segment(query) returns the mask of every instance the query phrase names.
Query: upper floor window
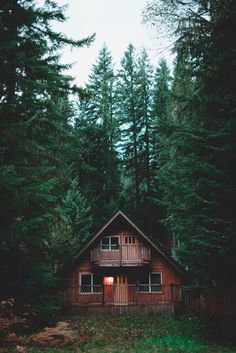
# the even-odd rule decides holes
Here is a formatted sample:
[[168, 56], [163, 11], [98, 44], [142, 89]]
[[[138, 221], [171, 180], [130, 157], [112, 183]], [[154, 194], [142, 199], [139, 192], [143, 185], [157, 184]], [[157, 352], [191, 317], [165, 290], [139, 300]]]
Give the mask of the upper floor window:
[[103, 237], [101, 240], [101, 248], [104, 250], [118, 250], [119, 248], [119, 237], [117, 236], [106, 236], [108, 237]]
[[135, 244], [135, 237], [133, 236], [125, 236], [125, 244]]

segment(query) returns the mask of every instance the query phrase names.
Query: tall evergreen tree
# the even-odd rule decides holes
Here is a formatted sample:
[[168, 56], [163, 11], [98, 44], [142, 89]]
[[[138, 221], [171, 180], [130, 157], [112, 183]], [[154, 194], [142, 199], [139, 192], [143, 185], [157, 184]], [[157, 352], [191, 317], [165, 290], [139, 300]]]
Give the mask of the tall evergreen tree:
[[87, 94], [89, 99], [86, 100], [86, 104], [84, 112], [83, 112], [86, 116], [92, 122], [103, 126], [108, 138], [111, 145], [115, 134], [116, 123], [115, 118], [115, 108], [116, 110], [115, 101], [115, 89], [114, 91], [115, 79], [113, 69], [113, 65], [111, 53], [108, 50], [107, 46], [104, 44], [102, 48], [99, 53], [96, 63], [93, 65], [92, 69], [86, 88]]
[[105, 44], [100, 51], [97, 62], [93, 67], [87, 86], [87, 90], [89, 94], [88, 107], [85, 113], [91, 115], [92, 119], [96, 119], [96, 123], [102, 127], [104, 136], [104, 143], [103, 147], [105, 155], [104, 165], [106, 176], [106, 181], [103, 188], [103, 192], [106, 194], [104, 202], [108, 204], [111, 203], [111, 207], [114, 207], [114, 202], [118, 195], [119, 184], [118, 169], [118, 161], [115, 146], [118, 136], [117, 107], [116, 93], [115, 86], [116, 82], [113, 70], [113, 66], [112, 57]]
[[139, 95], [138, 68], [137, 55], [134, 47], [131, 43], [125, 52], [121, 62], [121, 68], [118, 74], [119, 76], [119, 88], [118, 88], [120, 104], [120, 109], [122, 136], [123, 159], [125, 167], [124, 178], [126, 179], [125, 184], [127, 184], [126, 193], [130, 192], [129, 200], [133, 200], [135, 209], [137, 209], [140, 201], [140, 147], [139, 136], [141, 129], [140, 119], [138, 115]]
[[171, 82], [170, 71], [168, 67], [165, 59], [161, 59], [156, 69], [154, 80], [153, 94], [152, 107], [152, 112], [154, 129], [153, 138], [153, 149], [152, 154], [155, 165], [160, 165], [160, 159], [159, 146], [161, 143], [161, 139], [164, 132], [163, 130], [168, 126], [168, 121], [170, 109], [171, 97], [170, 86]]
[[[170, 154], [170, 145], [169, 136], [171, 131], [172, 119], [170, 114], [171, 108], [171, 97], [170, 86], [171, 82], [170, 71], [164, 58], [159, 61], [155, 73], [152, 92], [151, 109], [152, 133], [151, 140], [151, 162], [153, 179], [152, 186], [152, 204], [154, 204], [152, 218], [154, 222], [155, 219], [155, 228], [159, 235], [159, 241], [166, 250], [170, 251], [171, 244], [170, 237], [161, 222], [165, 216], [165, 205], [163, 202], [161, 195], [161, 186], [166, 184], [165, 175], [166, 177], [165, 169], [166, 165], [171, 161]], [[172, 180], [168, 175], [168, 181]]]
[[198, 145], [199, 141], [193, 133], [194, 112], [192, 112], [190, 103], [194, 93], [195, 86], [191, 74], [191, 70], [183, 63], [178, 63], [175, 68], [172, 90], [172, 96], [171, 103], [168, 110], [164, 109], [159, 112], [160, 120], [158, 125], [159, 131], [157, 182], [160, 193], [161, 203], [166, 212], [166, 218], [164, 222], [171, 233], [174, 247], [178, 246], [183, 240], [185, 234], [188, 238], [190, 231], [190, 218], [195, 215], [192, 206], [192, 198], [194, 191], [193, 189], [196, 184], [196, 178], [194, 165], [196, 161], [193, 150], [196, 142]]
[[70, 187], [63, 199], [61, 204], [57, 207], [52, 224], [51, 236], [48, 243], [49, 253], [49, 260], [53, 268], [57, 270], [61, 266], [70, 261], [73, 257], [91, 236], [92, 224], [92, 219], [90, 207], [87, 205], [87, 201], [82, 195], [79, 189], [78, 180], [72, 180]]
[[83, 193], [90, 203], [92, 213], [95, 219], [95, 223], [103, 221], [117, 205], [119, 190], [119, 182], [118, 159], [115, 146], [117, 141], [117, 122], [116, 109], [115, 78], [113, 68], [112, 57], [105, 44], [100, 51], [96, 62], [93, 66], [85, 92], [85, 96], [80, 101], [80, 109], [75, 130], [76, 148], [81, 158], [81, 164], [77, 169], [76, 173], [79, 178]]
[[[173, 144], [174, 155], [178, 161], [180, 171], [176, 177], [174, 167], [170, 168], [174, 186], [174, 195], [171, 207], [169, 199], [166, 208], [175, 207], [175, 213], [168, 211], [168, 217], [167, 222], [178, 235], [180, 242], [178, 253], [179, 258], [194, 272], [197, 283], [203, 286], [219, 289], [231, 286], [236, 283], [230, 268], [235, 267], [235, 218], [231, 212], [235, 207], [235, 174], [233, 168], [235, 161], [235, 142], [232, 138], [235, 134], [235, 82], [232, 78], [232, 74], [235, 70], [235, 39], [236, 13], [233, 1], [191, 1], [183, 2], [174, 0], [167, 3], [162, 1], [158, 4], [155, 0], [149, 8], [149, 18], [159, 17], [165, 12], [165, 17], [176, 29], [177, 38], [176, 45], [178, 67], [182, 63], [191, 70], [192, 83], [195, 87], [192, 96], [188, 96], [188, 90], [184, 101], [178, 98], [177, 115], [178, 130], [175, 129]], [[164, 187], [168, 188], [170, 183], [167, 183]], [[181, 175], [182, 185], [179, 181]]]
[[[101, 226], [114, 209], [117, 208], [117, 203], [119, 188], [118, 159], [115, 151], [109, 151], [107, 147], [107, 140], [102, 126], [98, 125], [91, 125], [79, 117], [76, 123], [74, 134], [74, 169], [79, 181], [79, 184], [82, 195], [87, 199], [88, 204], [91, 208], [91, 213], [94, 219], [94, 228]], [[112, 169], [109, 175], [108, 162], [108, 152], [111, 154], [109, 158], [112, 160]]]
[[155, 200], [156, 195], [155, 192], [155, 185], [154, 178], [156, 173], [155, 156], [155, 148], [154, 143], [156, 132], [156, 123], [152, 111], [153, 93], [152, 95], [153, 87], [153, 69], [150, 63], [147, 52], [144, 48], [139, 55], [138, 64], [138, 97], [137, 112], [138, 120], [140, 123], [140, 130], [138, 140], [140, 151], [140, 195], [139, 208], [136, 213], [138, 217], [142, 220], [142, 224], [151, 236], [156, 236], [159, 232], [158, 222], [160, 216]]
[[145, 49], [143, 49], [140, 56], [138, 63], [139, 91], [139, 97], [137, 109], [139, 119], [141, 123], [141, 130], [140, 134], [139, 139], [141, 143], [141, 155], [142, 153], [141, 162], [142, 166], [141, 189], [143, 188], [145, 193], [145, 197], [149, 198], [151, 191], [151, 181], [152, 177], [151, 164], [151, 151], [152, 133], [151, 108], [151, 104], [152, 72], [152, 68], [150, 64], [147, 52]]
[[2, 3], [0, 14], [0, 34], [1, 38], [0, 49], [1, 54], [0, 79], [1, 104], [0, 109], [1, 183], [1, 204], [0, 245], [1, 282], [5, 286], [1, 290], [1, 295], [22, 296], [26, 300], [39, 295], [43, 288], [51, 283], [51, 276], [45, 256], [45, 245], [50, 234], [50, 227], [52, 216], [51, 211], [54, 207], [59, 195], [61, 176], [63, 156], [60, 155], [61, 147], [67, 136], [66, 123], [58, 104], [67, 94], [70, 89], [70, 79], [61, 73], [66, 67], [59, 64], [58, 48], [65, 44], [76, 46], [81, 46], [89, 43], [93, 38], [80, 41], [73, 41], [52, 30], [50, 24], [51, 20], [64, 21], [63, 9], [57, 7], [55, 3], [49, 0], [41, 8], [33, 1], [10, 0]]
[[96, 63], [93, 65], [91, 74], [87, 83], [85, 95], [80, 101], [79, 112], [75, 130], [75, 136], [78, 154], [78, 160], [80, 160], [80, 165], [76, 171], [83, 194], [87, 199], [91, 206], [91, 211], [94, 216], [96, 224], [102, 222], [118, 204], [119, 186], [118, 155], [117, 157], [116, 146], [118, 137], [117, 108], [115, 85], [115, 78], [113, 68], [112, 58], [106, 46], [103, 46], [99, 53]]
[[122, 66], [119, 72], [119, 84], [121, 127], [122, 130], [121, 139], [123, 170], [122, 180], [124, 201], [125, 207], [139, 219], [141, 224], [152, 236], [156, 237], [160, 230], [159, 218], [160, 216], [156, 200], [156, 191], [154, 178], [156, 173], [156, 148], [155, 144], [156, 128], [156, 123], [152, 108], [153, 102], [153, 69], [149, 61], [147, 52], [144, 48], [138, 55], [133, 45], [129, 45], [121, 62]]

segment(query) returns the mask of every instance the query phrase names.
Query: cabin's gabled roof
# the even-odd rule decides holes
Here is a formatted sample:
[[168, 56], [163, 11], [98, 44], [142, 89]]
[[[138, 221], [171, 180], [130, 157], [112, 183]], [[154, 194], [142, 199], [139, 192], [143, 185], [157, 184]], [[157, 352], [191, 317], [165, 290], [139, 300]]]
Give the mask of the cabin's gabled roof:
[[103, 232], [119, 217], [121, 217], [139, 233], [151, 246], [153, 248], [170, 264], [179, 272], [183, 275], [187, 276], [186, 275], [185, 271], [169, 256], [158, 246], [146, 235], [143, 232], [136, 224], [132, 222], [128, 216], [122, 211], [118, 210], [111, 218], [100, 230], [85, 246], [81, 249], [75, 257], [73, 261], [73, 263], [77, 262], [78, 260], [84, 253]]

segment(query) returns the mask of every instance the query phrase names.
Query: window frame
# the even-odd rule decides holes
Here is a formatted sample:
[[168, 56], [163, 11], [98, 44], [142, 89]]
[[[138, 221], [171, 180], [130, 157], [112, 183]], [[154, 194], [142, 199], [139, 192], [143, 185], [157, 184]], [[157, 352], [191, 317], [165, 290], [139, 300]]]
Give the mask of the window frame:
[[[138, 279], [139, 293], [143, 294], [148, 293], [148, 294], [153, 293], [163, 293], [163, 273], [161, 272], [149, 272], [148, 275], [148, 284], [144, 284], [140, 283], [140, 279]], [[151, 276], [152, 274], [156, 274], [160, 275], [160, 284], [152, 284], [151, 281]], [[154, 285], [162, 287], [161, 288], [161, 290], [152, 290], [152, 286], [156, 286]], [[141, 289], [140, 286], [145, 286], [149, 289], [146, 291], [139, 290]]]
[[125, 235], [125, 245], [135, 245], [136, 243], [136, 239], [134, 235]]
[[[103, 283], [100, 285], [94, 285], [94, 277], [94, 273], [88, 272], [81, 272], [79, 275], [80, 292], [80, 294], [84, 295], [101, 294], [103, 293], [102, 286], [103, 288]], [[91, 285], [90, 286], [82, 285], [82, 276], [85, 275], [90, 275], [91, 283]], [[83, 292], [82, 289], [84, 287], [90, 287], [91, 291], [89, 292]], [[97, 288], [101, 287], [101, 291], [96, 292], [95, 290], [94, 292], [94, 286]]]
[[[106, 236], [102, 238], [101, 237], [100, 244], [100, 249], [103, 251], [119, 251], [120, 245], [120, 236], [118, 235], [109, 235], [111, 236]], [[118, 240], [117, 249], [111, 247], [115, 245], [111, 243], [111, 239], [113, 238], [117, 238]], [[109, 243], [107, 244], [102, 244], [102, 241], [104, 238], [108, 238], [109, 239]], [[102, 248], [106, 246], [109, 248]]]

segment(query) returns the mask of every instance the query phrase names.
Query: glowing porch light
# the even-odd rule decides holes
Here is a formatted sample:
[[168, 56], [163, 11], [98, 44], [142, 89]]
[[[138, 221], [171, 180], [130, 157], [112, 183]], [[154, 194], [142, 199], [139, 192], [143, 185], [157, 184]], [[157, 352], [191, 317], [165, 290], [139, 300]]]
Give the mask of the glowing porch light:
[[113, 285], [114, 283], [114, 277], [104, 277], [104, 285]]

